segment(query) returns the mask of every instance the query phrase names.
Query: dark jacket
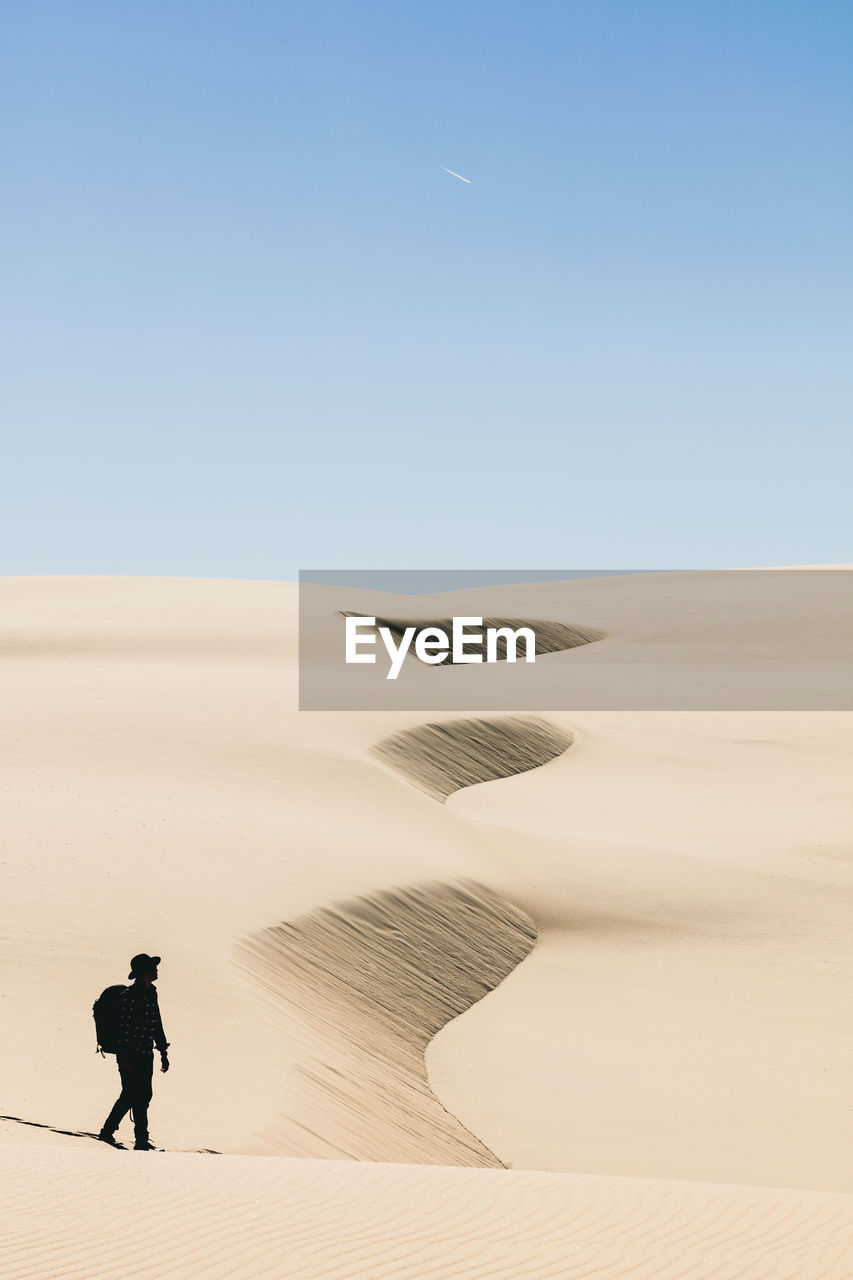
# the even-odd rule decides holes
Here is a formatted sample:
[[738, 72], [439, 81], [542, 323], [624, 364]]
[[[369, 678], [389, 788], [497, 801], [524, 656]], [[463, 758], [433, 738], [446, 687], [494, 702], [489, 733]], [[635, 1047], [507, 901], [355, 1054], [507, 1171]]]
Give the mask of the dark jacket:
[[140, 980], [132, 984], [122, 998], [119, 1019], [118, 1053], [153, 1054], [153, 1046], [163, 1053], [168, 1048], [159, 1008], [157, 992], [153, 985], [146, 987]]

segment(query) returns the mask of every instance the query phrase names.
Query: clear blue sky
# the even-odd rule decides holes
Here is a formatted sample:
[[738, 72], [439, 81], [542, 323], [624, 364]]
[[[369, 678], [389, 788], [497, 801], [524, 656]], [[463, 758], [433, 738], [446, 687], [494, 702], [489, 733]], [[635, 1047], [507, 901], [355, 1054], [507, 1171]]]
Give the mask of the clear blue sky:
[[[284, 0], [30, 0], [4, 6], [2, 42], [4, 438], [0, 504], [0, 574], [111, 573], [290, 578], [302, 567], [706, 567], [851, 560], [853, 7], [845, 0], [503, 2]], [[442, 171], [443, 164], [472, 179], [468, 186]]]

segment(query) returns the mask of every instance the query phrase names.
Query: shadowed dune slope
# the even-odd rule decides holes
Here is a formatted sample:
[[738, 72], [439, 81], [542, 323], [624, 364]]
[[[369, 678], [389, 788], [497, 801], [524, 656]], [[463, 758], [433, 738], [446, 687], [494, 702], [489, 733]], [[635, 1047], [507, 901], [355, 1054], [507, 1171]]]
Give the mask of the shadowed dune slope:
[[264, 1134], [268, 1148], [281, 1154], [500, 1168], [501, 1162], [443, 1108], [429, 1089], [424, 1058], [427, 1043], [441, 1028], [495, 988], [533, 948], [537, 929], [525, 914], [482, 885], [438, 883], [379, 893], [313, 912], [291, 922], [262, 931], [239, 945], [240, 964], [261, 984], [281, 1016], [292, 1052], [293, 1076], [283, 1091], [284, 1114]]
[[395, 734], [381, 741], [372, 749], [374, 754], [430, 796], [443, 802], [456, 791], [476, 784], [508, 777], [537, 768], [560, 755], [572, 745], [572, 734], [538, 717], [514, 716], [491, 719], [469, 719], [427, 724]]
[[[589, 627], [542, 620], [499, 617], [483, 617], [481, 627], [466, 625], [466, 634], [485, 643], [485, 630], [507, 628], [517, 632], [521, 627], [534, 630], [536, 655], [541, 655], [565, 651], [604, 639], [603, 631]], [[432, 620], [414, 619], [396, 619], [376, 616], [376, 627], [388, 627], [398, 645], [408, 627], [415, 626], [416, 632], [411, 646], [414, 654], [414, 640], [426, 628], [439, 628], [449, 636], [452, 632], [453, 618], [447, 617]], [[496, 656], [499, 661], [505, 661], [507, 656], [507, 643], [504, 637], [498, 636], [496, 643]], [[527, 651], [522, 640], [517, 646], [518, 660], [524, 660]], [[455, 665], [452, 654], [448, 653], [437, 665]], [[366, 616], [352, 611], [340, 611], [340, 617], [361, 617]], [[472, 645], [467, 645], [469, 653], [473, 651]]]

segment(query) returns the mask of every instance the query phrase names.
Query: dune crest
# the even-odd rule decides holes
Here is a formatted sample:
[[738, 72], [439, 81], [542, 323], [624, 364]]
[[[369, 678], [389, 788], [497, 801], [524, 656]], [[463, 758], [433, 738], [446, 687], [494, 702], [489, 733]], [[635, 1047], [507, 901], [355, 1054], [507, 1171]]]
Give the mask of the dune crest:
[[277, 1154], [501, 1168], [501, 1161], [442, 1107], [429, 1088], [424, 1057], [427, 1044], [443, 1026], [489, 993], [531, 952], [537, 929], [524, 913], [481, 884], [430, 884], [378, 893], [319, 910], [265, 930], [239, 944], [241, 965], [265, 990], [282, 1017], [294, 1063], [292, 1078], [283, 1089], [283, 1113], [264, 1135], [265, 1145]]

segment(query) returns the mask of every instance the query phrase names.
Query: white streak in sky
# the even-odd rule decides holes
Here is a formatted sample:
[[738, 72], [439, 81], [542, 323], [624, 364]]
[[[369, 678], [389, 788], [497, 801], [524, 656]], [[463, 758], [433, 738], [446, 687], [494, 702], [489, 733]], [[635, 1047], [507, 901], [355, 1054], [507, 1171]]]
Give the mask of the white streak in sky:
[[471, 180], [452, 170], [443, 165], [439, 166], [447, 173], [457, 178], [463, 182], [470, 185], [471, 184]]

